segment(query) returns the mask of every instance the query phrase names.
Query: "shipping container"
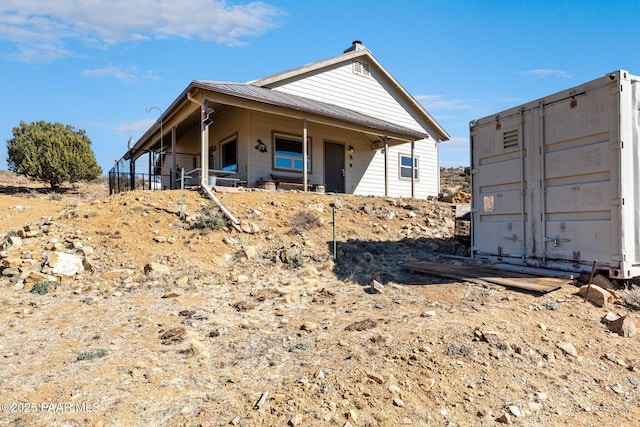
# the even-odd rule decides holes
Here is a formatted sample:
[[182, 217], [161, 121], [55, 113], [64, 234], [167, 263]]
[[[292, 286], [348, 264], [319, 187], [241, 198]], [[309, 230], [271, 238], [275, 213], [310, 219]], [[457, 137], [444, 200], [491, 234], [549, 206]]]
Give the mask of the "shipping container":
[[640, 78], [620, 70], [576, 87], [470, 122], [472, 193], [471, 243], [473, 257], [500, 261], [514, 264], [577, 272], [591, 271], [593, 262], [597, 260], [597, 270], [608, 272], [611, 278], [630, 278], [640, 275]]

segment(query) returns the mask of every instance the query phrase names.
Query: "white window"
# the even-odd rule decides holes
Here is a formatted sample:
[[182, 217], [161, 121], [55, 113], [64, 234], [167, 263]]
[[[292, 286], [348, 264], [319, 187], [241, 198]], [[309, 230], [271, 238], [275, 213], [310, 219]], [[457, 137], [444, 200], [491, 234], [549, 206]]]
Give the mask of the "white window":
[[[410, 155], [400, 154], [399, 157], [399, 163], [400, 179], [411, 179], [411, 175], [412, 163]], [[419, 161], [418, 157], [414, 157], [413, 160], [414, 180], [419, 180]]]
[[[302, 138], [290, 135], [276, 134], [274, 136], [274, 143], [273, 158], [274, 169], [297, 171], [303, 171], [303, 155]], [[309, 140], [308, 144], [307, 171], [311, 172], [311, 164], [310, 157], [311, 145]]]

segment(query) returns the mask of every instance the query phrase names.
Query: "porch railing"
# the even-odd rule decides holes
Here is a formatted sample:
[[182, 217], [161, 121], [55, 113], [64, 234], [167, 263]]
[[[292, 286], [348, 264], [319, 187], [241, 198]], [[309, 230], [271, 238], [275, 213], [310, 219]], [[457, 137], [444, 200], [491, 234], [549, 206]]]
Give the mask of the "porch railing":
[[[180, 181], [179, 170], [183, 167], [189, 170], [193, 169], [198, 162], [199, 164], [198, 156], [191, 153], [176, 153], [176, 157], [180, 159], [181, 164], [177, 165], [177, 171], [174, 173], [171, 168], [171, 152], [164, 156], [149, 149], [132, 160], [132, 154], [128, 153], [116, 162], [108, 174], [110, 195], [111, 194], [135, 190], [156, 190], [175, 189], [180, 187]], [[140, 168], [135, 167], [142, 163]], [[144, 172], [139, 171], [141, 168]]]

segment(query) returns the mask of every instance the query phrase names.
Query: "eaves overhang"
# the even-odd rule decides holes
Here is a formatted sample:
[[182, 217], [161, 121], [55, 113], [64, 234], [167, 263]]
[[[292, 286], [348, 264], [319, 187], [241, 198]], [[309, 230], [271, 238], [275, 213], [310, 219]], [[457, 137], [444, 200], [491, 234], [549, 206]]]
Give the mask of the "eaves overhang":
[[187, 95], [199, 93], [203, 102], [205, 98], [211, 102], [252, 110], [262, 111], [283, 116], [307, 119], [311, 121], [351, 130], [367, 133], [381, 137], [387, 137], [407, 142], [430, 138], [429, 134], [402, 126], [339, 106], [295, 95], [260, 87], [245, 83], [198, 80], [192, 82], [168, 108], [161, 116], [152, 127], [148, 129], [136, 143], [133, 149], [138, 150], [148, 148], [159, 135], [161, 124], [167, 129], [178, 124], [186, 116], [198, 109], [197, 105], [189, 101]]

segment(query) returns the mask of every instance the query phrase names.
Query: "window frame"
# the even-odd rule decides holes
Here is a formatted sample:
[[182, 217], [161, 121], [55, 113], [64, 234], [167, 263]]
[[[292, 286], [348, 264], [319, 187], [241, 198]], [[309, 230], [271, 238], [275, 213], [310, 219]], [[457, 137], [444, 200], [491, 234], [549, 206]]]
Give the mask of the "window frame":
[[[302, 136], [300, 135], [292, 134], [284, 132], [278, 132], [274, 131], [272, 134], [272, 170], [277, 171], [303, 173], [302, 156]], [[277, 145], [278, 143], [278, 139], [291, 141], [292, 142], [296, 142], [300, 144], [300, 158], [290, 156], [278, 155]], [[307, 137], [307, 171], [310, 175], [312, 172], [312, 137]], [[295, 166], [295, 162], [299, 160], [301, 167], [299, 168], [278, 166], [277, 159], [290, 159], [292, 165]]]
[[[410, 154], [400, 153], [398, 155], [398, 175], [400, 180], [404, 180], [409, 181], [411, 180], [411, 173], [407, 176], [403, 176], [403, 170], [410, 170], [412, 166], [403, 165], [402, 158], [407, 158], [411, 160], [412, 156]], [[413, 161], [414, 181], [418, 182], [420, 179], [420, 175], [419, 170], [420, 172], [419, 161], [419, 156], [413, 156]]]

